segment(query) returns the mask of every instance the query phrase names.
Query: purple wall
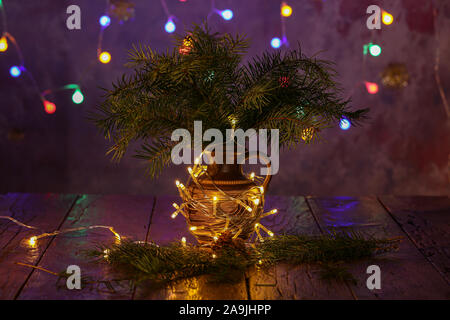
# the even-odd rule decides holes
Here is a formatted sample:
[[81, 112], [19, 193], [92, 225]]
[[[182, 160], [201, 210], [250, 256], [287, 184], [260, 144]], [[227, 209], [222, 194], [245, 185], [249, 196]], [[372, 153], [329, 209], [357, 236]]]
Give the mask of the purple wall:
[[[352, 95], [354, 107], [371, 107], [370, 120], [363, 126], [344, 131], [336, 127], [324, 132], [325, 143], [307, 146], [300, 145], [296, 150], [282, 152], [280, 172], [273, 178], [270, 193], [275, 194], [361, 195], [366, 194], [448, 194], [449, 122], [435, 82], [433, 67], [436, 50], [436, 30], [433, 25], [431, 1], [417, 0], [368, 1], [362, 0], [290, 0], [294, 13], [287, 21], [287, 35], [291, 45], [300, 41], [305, 52], [311, 54], [324, 50], [320, 57], [335, 61], [346, 96]], [[119, 164], [112, 164], [104, 155], [108, 145], [93, 125], [85, 120], [86, 113], [102, 100], [100, 87], [107, 87], [125, 71], [126, 53], [133, 43], [144, 43], [161, 50], [171, 45], [170, 37], [163, 29], [166, 18], [159, 0], [137, 1], [135, 20], [119, 25], [115, 19], [105, 31], [103, 47], [112, 54], [112, 62], [105, 66], [96, 61], [96, 49], [99, 26], [97, 22], [105, 7], [105, 1], [80, 0], [62, 1], [4, 0], [8, 21], [8, 31], [15, 36], [23, 50], [27, 68], [33, 72], [42, 90], [72, 83], [80, 83], [86, 98], [82, 105], [72, 104], [69, 91], [49, 96], [58, 108], [53, 116], [45, 113], [35, 90], [26, 77], [14, 78], [9, 76], [9, 67], [18, 61], [12, 45], [6, 53], [0, 53], [0, 191], [165, 194], [176, 192], [173, 181], [184, 176], [184, 168], [171, 167], [156, 181], [143, 178], [143, 164], [129, 156]], [[270, 39], [280, 34], [279, 0], [216, 0], [216, 8], [231, 8], [234, 12], [234, 19], [227, 23], [216, 15], [210, 19], [210, 23], [217, 31], [245, 33], [253, 42], [248, 56], [260, 53], [269, 46]], [[440, 73], [443, 86], [450, 97], [450, 1], [433, 1], [438, 11], [438, 30], [440, 34], [441, 58]], [[193, 22], [200, 23], [209, 12], [210, 0], [188, 0], [184, 3], [174, 0], [167, 0], [168, 7], [178, 18], [177, 31]], [[410, 84], [404, 89], [388, 89], [381, 86], [380, 73], [391, 62], [405, 63], [410, 74]], [[379, 4], [395, 16], [394, 24], [379, 31], [368, 31], [365, 25], [365, 10], [369, 4]], [[65, 26], [66, 6], [77, 3], [82, 9], [82, 30], [70, 32]], [[363, 76], [362, 45], [371, 41], [380, 43], [383, 49], [381, 56], [366, 59]], [[363, 79], [380, 83], [380, 93], [370, 96], [362, 85], [355, 85]], [[23, 139], [16, 133], [23, 132]]]

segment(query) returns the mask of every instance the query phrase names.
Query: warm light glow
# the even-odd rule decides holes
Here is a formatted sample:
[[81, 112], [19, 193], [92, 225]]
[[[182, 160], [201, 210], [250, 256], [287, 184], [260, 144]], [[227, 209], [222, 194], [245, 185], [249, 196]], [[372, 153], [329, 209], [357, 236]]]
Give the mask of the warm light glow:
[[186, 239], [187, 238], [183, 237], [182, 236], [181, 241], [184, 247], [186, 244]]
[[176, 180], [175, 183], [178, 188], [180, 184], [179, 180]]
[[254, 204], [257, 205], [258, 205], [260, 201], [259, 198], [255, 198], [257, 199], [253, 199]]
[[274, 235], [274, 233], [270, 231], [268, 233], [270, 237], [273, 237]]
[[5, 36], [4, 36], [0, 38], [0, 52], [4, 52], [8, 49], [8, 45], [7, 40]]
[[172, 219], [175, 219], [177, 217], [178, 213], [179, 212], [174, 212], [171, 216]]
[[382, 13], [382, 21], [385, 25], [389, 25], [393, 23], [394, 18], [392, 17], [394, 16], [389, 13], [383, 10]]
[[260, 189], [260, 193], [263, 194], [264, 192], [264, 187], [260, 186], [259, 189]]
[[274, 214], [278, 212], [278, 210], [276, 209], [274, 209], [270, 211]]
[[44, 108], [46, 113], [51, 114], [55, 113], [56, 109], [56, 108], [55, 104], [47, 100], [44, 100]]
[[253, 180], [254, 180], [255, 176], [255, 174], [253, 171], [250, 175], [250, 179]]
[[287, 17], [291, 16], [292, 12], [292, 8], [288, 5], [285, 3], [283, 3], [281, 9], [281, 14], [283, 17]]
[[197, 230], [197, 227], [195, 226], [193, 226], [189, 228], [191, 229], [189, 230], [193, 231]]
[[99, 61], [102, 63], [106, 64], [110, 62], [111, 58], [111, 56], [109, 52], [103, 51], [105, 52], [102, 52], [99, 56]]
[[213, 201], [217, 201], [218, 198], [215, 196], [213, 197]]
[[30, 238], [28, 242], [28, 243], [31, 247], [35, 247], [36, 246], [37, 238], [38, 237], [34, 236]]
[[217, 241], [219, 239], [217, 238], [219, 237], [215, 236], [213, 237], [214, 241]]
[[218, 257], [217, 256], [216, 254], [212, 254], [212, 258], [214, 259]]
[[369, 82], [365, 81], [365, 85], [368, 92], [368, 93], [372, 94], [376, 94], [379, 90], [379, 88], [378, 84], [371, 82]]

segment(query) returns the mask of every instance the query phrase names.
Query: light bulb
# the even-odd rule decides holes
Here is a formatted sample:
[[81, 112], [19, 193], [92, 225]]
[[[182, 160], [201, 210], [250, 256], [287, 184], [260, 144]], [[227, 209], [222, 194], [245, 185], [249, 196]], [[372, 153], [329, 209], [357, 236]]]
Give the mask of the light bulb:
[[375, 44], [371, 44], [370, 46], [369, 44], [369, 51], [372, 56], [376, 57], [380, 55], [381, 53], [381, 47], [379, 45]]
[[44, 100], [44, 108], [46, 112], [46, 113], [51, 114], [55, 113], [56, 109], [56, 108], [55, 104], [47, 100]]
[[84, 97], [81, 91], [82, 90], [77, 89], [77, 91], [76, 89], [72, 96], [72, 101], [76, 104], [80, 104], [84, 101]]
[[8, 49], [8, 45], [7, 40], [5, 36], [4, 36], [0, 38], [0, 52], [4, 52]]
[[394, 18], [392, 17], [394, 16], [389, 13], [383, 10], [382, 13], [382, 21], [385, 25], [389, 25], [393, 23]]
[[347, 130], [349, 129], [351, 125], [350, 121], [346, 118], [342, 118], [340, 121], [339, 125], [342, 130]]
[[100, 17], [99, 22], [102, 27], [108, 27], [110, 23], [111, 20], [109, 16], [105, 15], [104, 15]]
[[15, 66], [11, 67], [9, 72], [12, 77], [19, 77], [21, 74], [22, 70], [21, 70], [22, 68], [18, 66]]
[[100, 53], [99, 57], [99, 61], [102, 63], [106, 64], [110, 62], [111, 58], [111, 56], [109, 52], [105, 51], [101, 53]]
[[175, 31], [176, 27], [172, 20], [170, 18], [166, 23], [164, 28], [167, 33], [173, 33]]
[[276, 37], [272, 39], [271, 42], [271, 46], [276, 49], [280, 47], [282, 43], [281, 41], [282, 40]]
[[365, 85], [368, 92], [368, 93], [372, 94], [376, 94], [377, 93], [379, 89], [378, 84], [371, 82], [369, 82], [365, 81]]
[[220, 12], [220, 13], [223, 19], [226, 20], [231, 20], [233, 17], [233, 12], [229, 9], [227, 9]]
[[281, 14], [283, 17], [287, 17], [291, 16], [292, 12], [292, 8], [288, 5], [285, 3], [284, 2], [281, 8]]

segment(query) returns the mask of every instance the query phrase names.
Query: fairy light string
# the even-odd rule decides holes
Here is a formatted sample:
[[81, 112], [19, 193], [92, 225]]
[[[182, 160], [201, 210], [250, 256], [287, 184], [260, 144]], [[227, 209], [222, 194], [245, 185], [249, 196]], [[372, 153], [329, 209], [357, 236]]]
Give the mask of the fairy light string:
[[48, 89], [41, 92], [39, 85], [31, 71], [26, 66], [24, 57], [21, 49], [16, 39], [7, 29], [7, 24], [6, 13], [3, 2], [4, 1], [0, 0], [0, 8], [2, 20], [2, 28], [3, 28], [0, 39], [0, 52], [6, 52], [9, 48], [9, 43], [11, 43], [15, 49], [19, 62], [19, 64], [11, 67], [10, 72], [11, 76], [17, 78], [23, 73], [27, 75], [32, 85], [40, 99], [44, 107], [44, 110], [49, 114], [56, 112], [56, 107], [54, 103], [49, 100], [45, 97], [55, 91], [64, 90], [74, 90], [72, 97], [73, 103], [79, 104], [85, 99], [81, 91], [80, 86], [76, 85], [72, 86], [65, 86], [55, 90]]

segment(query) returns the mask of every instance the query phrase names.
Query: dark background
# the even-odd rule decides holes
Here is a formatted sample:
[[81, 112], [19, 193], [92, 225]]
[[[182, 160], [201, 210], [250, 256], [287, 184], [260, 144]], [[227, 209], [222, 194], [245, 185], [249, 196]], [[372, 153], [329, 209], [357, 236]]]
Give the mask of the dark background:
[[[415, 194], [449, 194], [449, 122], [434, 77], [434, 64], [437, 47], [436, 31], [440, 40], [440, 74], [444, 91], [450, 90], [450, 1], [406, 0], [375, 1], [355, 0], [290, 0], [294, 12], [286, 22], [288, 40], [293, 45], [299, 40], [305, 53], [310, 55], [322, 51], [319, 57], [335, 61], [345, 96], [352, 96], [354, 107], [371, 107], [370, 122], [343, 132], [337, 126], [324, 133], [325, 143], [307, 146], [301, 145], [295, 150], [282, 152], [279, 173], [272, 181], [270, 193], [293, 195], [314, 194], [318, 195]], [[143, 164], [129, 155], [119, 164], [111, 163], [105, 155], [108, 144], [94, 126], [85, 120], [86, 113], [102, 100], [100, 87], [108, 87], [127, 69], [123, 67], [132, 44], [143, 43], [162, 51], [172, 44], [170, 37], [164, 30], [166, 16], [159, 0], [136, 0], [136, 18], [123, 24], [114, 19], [104, 33], [103, 48], [112, 54], [112, 61], [105, 66], [96, 60], [96, 48], [99, 29], [98, 18], [105, 12], [105, 1], [96, 0], [50, 1], [21, 0], [13, 1], [4, 0], [9, 30], [23, 50], [26, 67], [34, 74], [41, 91], [71, 83], [79, 83], [86, 98], [82, 105], [72, 104], [70, 91], [58, 92], [48, 97], [56, 104], [57, 110], [53, 115], [46, 114], [36, 91], [26, 76], [11, 78], [8, 69], [19, 61], [11, 42], [7, 52], [0, 54], [0, 192], [59, 192], [153, 194], [175, 194], [174, 178], [186, 176], [182, 167], [168, 168], [159, 179], [153, 181], [143, 177]], [[225, 21], [215, 14], [208, 21], [216, 31], [245, 33], [253, 42], [248, 57], [270, 48], [270, 39], [281, 34], [279, 0], [216, 0], [217, 9], [233, 9], [234, 19]], [[177, 18], [177, 33], [193, 22], [201, 23], [210, 10], [210, 0], [167, 0], [168, 8]], [[390, 62], [405, 63], [410, 74], [410, 84], [404, 89], [388, 89], [381, 85], [380, 74]], [[394, 24], [375, 31], [366, 29], [366, 7], [376, 3], [394, 15]], [[66, 7], [74, 3], [81, 7], [82, 29], [71, 31], [66, 28]], [[371, 41], [379, 43], [383, 50], [380, 57], [367, 57], [363, 73], [363, 45]], [[380, 83], [380, 92], [370, 96], [360, 82], [364, 80]], [[439, 12], [435, 28], [433, 21], [433, 6]], [[13, 132], [23, 132], [23, 138], [17, 137]]]

